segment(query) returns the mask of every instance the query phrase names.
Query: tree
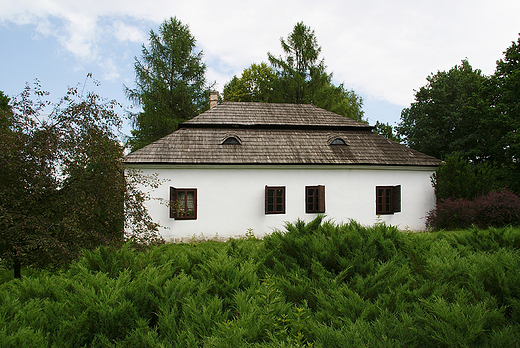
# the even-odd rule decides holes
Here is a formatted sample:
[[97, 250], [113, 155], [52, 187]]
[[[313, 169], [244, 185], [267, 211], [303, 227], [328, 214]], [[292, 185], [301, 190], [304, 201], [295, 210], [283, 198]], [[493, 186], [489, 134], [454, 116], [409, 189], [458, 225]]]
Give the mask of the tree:
[[286, 39], [281, 38], [281, 43], [285, 56], [276, 57], [268, 52], [269, 67], [265, 62], [258, 65], [254, 64], [244, 70], [241, 77], [234, 76], [224, 89], [224, 99], [231, 101], [250, 101], [288, 103], [312, 103], [319, 107], [359, 121], [363, 121], [362, 98], [353, 91], [345, 89], [344, 85], [335, 86], [332, 82], [332, 74], [327, 74], [324, 59], [318, 59], [322, 48], [318, 45], [314, 30], [300, 22], [295, 25], [292, 33]]
[[456, 155], [448, 155], [445, 160], [440, 164], [438, 169], [432, 176], [432, 184], [435, 190], [437, 200], [448, 199], [465, 199], [472, 200], [479, 196], [487, 194], [494, 189], [499, 189], [495, 185], [495, 172], [489, 163], [474, 164], [470, 163], [466, 159]]
[[[481, 74], [480, 70], [473, 70], [467, 61], [447, 72], [440, 72], [427, 78], [428, 84], [416, 92], [415, 101], [410, 107], [402, 111], [398, 132], [410, 147], [445, 160], [452, 155], [460, 156], [470, 166], [475, 167], [471, 170], [478, 174], [480, 182], [486, 182], [485, 172], [492, 171], [494, 183], [494, 187], [505, 187], [516, 193], [520, 192], [520, 39], [504, 52], [504, 58], [497, 62], [497, 68], [494, 75], [488, 77]], [[466, 173], [459, 180], [467, 182]], [[483, 165], [490, 166], [480, 173]]]
[[489, 156], [499, 168], [501, 176], [509, 188], [518, 194], [520, 190], [520, 34], [518, 41], [507, 48], [504, 54], [504, 58], [497, 61], [496, 71], [487, 84], [484, 95], [488, 103], [487, 113], [482, 117], [480, 132], [486, 134], [487, 146], [489, 150]]
[[409, 108], [405, 108], [401, 114], [401, 121], [397, 127], [398, 133], [403, 139], [406, 145], [425, 153], [443, 159], [448, 155], [456, 153], [463, 157], [476, 161], [482, 160], [482, 139], [477, 131], [482, 112], [482, 106], [480, 93], [483, 85], [487, 78], [483, 76], [480, 70], [474, 70], [467, 60], [463, 60], [461, 65], [456, 66], [447, 72], [443, 71], [427, 77], [428, 84], [415, 93], [415, 101]]
[[313, 92], [324, 86], [327, 82], [329, 76], [325, 72], [324, 59], [318, 60], [321, 48], [318, 44], [314, 31], [307, 27], [303, 22], [299, 22], [295, 26], [293, 30], [289, 35], [286, 40], [282, 38], [280, 40], [285, 57], [276, 57], [268, 52], [268, 59], [271, 64], [277, 71], [279, 77], [280, 91], [284, 99], [287, 102], [299, 104], [312, 102]]
[[280, 97], [276, 94], [275, 88], [277, 81], [277, 76], [274, 70], [264, 62], [257, 64], [253, 64], [248, 68], [244, 69], [240, 78], [234, 76], [233, 79], [224, 86], [224, 99], [229, 101], [242, 102], [277, 102], [281, 101]]
[[142, 108], [141, 112], [130, 114], [133, 124], [132, 136], [128, 143], [133, 151], [147, 145], [156, 140], [169, 134], [178, 128], [178, 124], [195, 116], [209, 106], [208, 95], [205, 77], [206, 66], [202, 61], [202, 51], [195, 53], [195, 39], [191, 34], [188, 27], [175, 18], [171, 18], [161, 24], [158, 34], [150, 30], [149, 47], [143, 46], [140, 59], [135, 57], [136, 87], [132, 89], [125, 87], [127, 97]]
[[[44, 267], [49, 265], [58, 266], [75, 258], [84, 247], [90, 249], [101, 245], [118, 246], [127, 238], [135, 237], [151, 241], [157, 240], [157, 225], [153, 223], [145, 208], [125, 211], [125, 206], [142, 205], [143, 194], [137, 193], [125, 177], [122, 160], [123, 148], [114, 132], [122, 123], [116, 112], [117, 102], [103, 99], [93, 92], [82, 93], [78, 87], [69, 88], [66, 94], [59, 102], [54, 104], [47, 100], [48, 93], [43, 91], [37, 80], [33, 89], [28, 84], [23, 92], [6, 107], [3, 95], [1, 99], [0, 160], [0, 259], [8, 261], [13, 267], [16, 277], [20, 277], [20, 268], [22, 264]], [[132, 221], [147, 227], [125, 232], [125, 224]]]
[[393, 141], [400, 143], [401, 139], [398, 134], [394, 131], [394, 129], [390, 124], [386, 123], [382, 123], [376, 120], [376, 124], [374, 126], [373, 132]]

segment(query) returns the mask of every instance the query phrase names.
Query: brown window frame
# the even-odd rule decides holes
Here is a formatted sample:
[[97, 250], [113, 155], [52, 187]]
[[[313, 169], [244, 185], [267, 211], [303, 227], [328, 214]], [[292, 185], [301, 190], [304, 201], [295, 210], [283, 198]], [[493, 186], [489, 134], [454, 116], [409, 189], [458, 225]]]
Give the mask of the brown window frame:
[[[170, 218], [173, 218], [177, 220], [193, 220], [197, 219], [197, 188], [180, 188], [170, 187]], [[193, 201], [193, 209], [188, 208], [189, 205], [188, 202], [190, 194], [191, 193]]]
[[[265, 185], [265, 214], [286, 214], [286, 190], [285, 186], [269, 186]], [[276, 202], [274, 198], [280, 198], [280, 202]], [[272, 202], [270, 199], [272, 196]], [[269, 194], [272, 193], [272, 195]]]
[[325, 185], [319, 185], [315, 186], [305, 186], [305, 213], [325, 213]]
[[376, 215], [390, 215], [396, 213], [401, 212], [401, 185], [397, 185], [395, 186], [376, 186]]

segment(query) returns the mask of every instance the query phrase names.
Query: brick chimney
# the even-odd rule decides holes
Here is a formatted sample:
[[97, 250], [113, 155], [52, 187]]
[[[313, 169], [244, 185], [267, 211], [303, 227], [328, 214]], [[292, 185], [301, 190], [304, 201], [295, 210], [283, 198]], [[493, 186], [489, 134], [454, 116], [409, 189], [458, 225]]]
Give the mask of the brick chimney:
[[210, 109], [218, 105], [218, 91], [210, 91]]

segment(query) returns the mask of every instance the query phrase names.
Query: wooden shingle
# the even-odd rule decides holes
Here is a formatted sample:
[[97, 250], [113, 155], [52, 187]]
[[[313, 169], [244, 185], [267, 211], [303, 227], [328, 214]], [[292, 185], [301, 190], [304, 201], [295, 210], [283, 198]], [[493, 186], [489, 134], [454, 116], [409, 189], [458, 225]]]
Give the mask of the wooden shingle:
[[[387, 139], [372, 132], [372, 127], [365, 124], [310, 105], [226, 102], [217, 106], [182, 124], [177, 131], [149, 145], [126, 156], [125, 163], [130, 164], [302, 164], [371, 165], [438, 166], [439, 160]], [[223, 144], [223, 140], [230, 134], [240, 139], [240, 144]], [[347, 145], [330, 145], [333, 138], [341, 138]]]

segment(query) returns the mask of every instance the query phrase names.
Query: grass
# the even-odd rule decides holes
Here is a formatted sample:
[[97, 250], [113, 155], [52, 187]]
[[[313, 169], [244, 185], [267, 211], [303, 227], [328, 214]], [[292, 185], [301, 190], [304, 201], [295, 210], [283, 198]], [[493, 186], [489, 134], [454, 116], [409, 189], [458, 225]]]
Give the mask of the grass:
[[515, 347], [520, 337], [520, 229], [512, 228], [412, 234], [381, 224], [367, 228], [356, 223], [337, 225], [324, 221], [321, 217], [308, 224], [298, 221], [261, 240], [252, 237], [227, 241], [164, 245], [139, 253], [128, 245], [117, 251], [100, 248], [85, 254], [68, 268], [57, 273], [37, 272], [20, 280], [10, 280], [0, 285], [0, 346], [5, 347], [297, 347], [472, 347]]

